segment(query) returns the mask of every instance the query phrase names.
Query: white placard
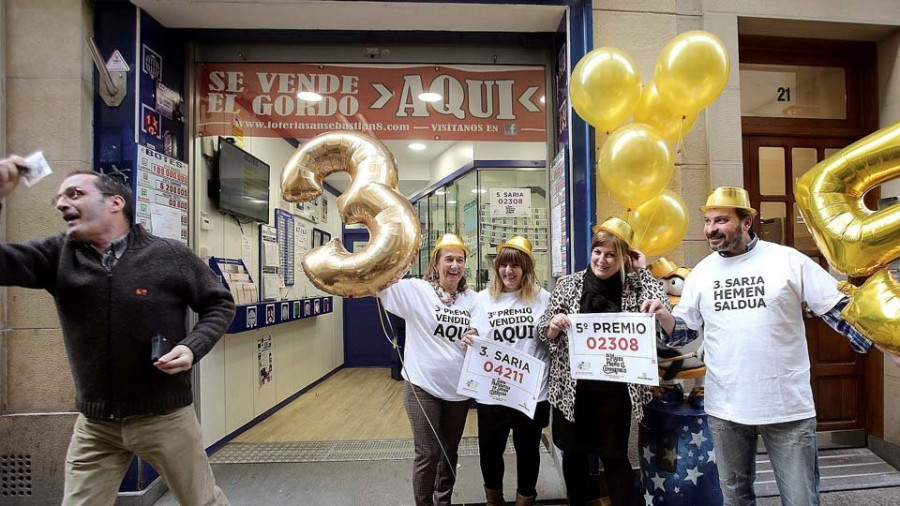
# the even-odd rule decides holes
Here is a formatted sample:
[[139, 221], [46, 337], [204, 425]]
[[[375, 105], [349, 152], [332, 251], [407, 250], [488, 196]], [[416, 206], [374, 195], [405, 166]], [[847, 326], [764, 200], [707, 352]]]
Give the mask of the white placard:
[[471, 397], [484, 404], [503, 405], [520, 411], [533, 418], [544, 373], [544, 362], [530, 355], [493, 341], [475, 339], [473, 345], [468, 347], [457, 389], [459, 394]]
[[153, 234], [158, 236], [182, 241], [182, 211], [178, 209], [152, 203], [150, 203], [150, 215]]
[[531, 188], [500, 188], [500, 189], [490, 189], [490, 208], [491, 218], [520, 217], [531, 217]]
[[258, 363], [259, 379], [260, 385], [264, 385], [272, 380], [274, 375], [273, 366], [274, 365], [273, 354], [272, 340], [270, 335], [258, 337], [257, 341]]
[[656, 321], [654, 315], [642, 313], [600, 313], [568, 315], [573, 326], [568, 330], [571, 375], [575, 379], [604, 380], [658, 386], [659, 380], [656, 347]]

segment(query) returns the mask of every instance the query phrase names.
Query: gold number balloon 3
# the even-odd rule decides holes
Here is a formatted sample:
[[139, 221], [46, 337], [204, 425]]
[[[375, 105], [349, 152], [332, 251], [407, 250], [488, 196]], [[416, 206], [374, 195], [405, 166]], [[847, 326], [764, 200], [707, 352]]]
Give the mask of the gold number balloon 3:
[[[863, 197], [867, 191], [889, 180], [900, 177], [900, 122], [876, 132], [854, 143], [816, 165], [796, 181], [795, 196], [798, 206], [817, 245], [831, 265], [850, 276], [870, 275], [900, 257], [900, 203], [880, 211], [870, 211], [864, 203]], [[900, 283], [887, 270], [882, 270], [857, 288], [842, 282], [841, 289], [852, 298], [842, 315], [861, 332], [874, 341], [896, 351], [900, 351]]]
[[319, 135], [296, 150], [282, 170], [281, 189], [283, 198], [291, 202], [301, 202], [315, 199], [323, 193], [323, 181], [330, 173], [345, 171], [351, 176], [351, 183], [347, 191], [337, 199], [337, 206], [344, 224], [362, 223], [369, 229], [370, 242], [361, 252], [349, 253], [336, 237], [326, 245], [307, 251], [302, 260], [304, 272], [316, 287], [334, 295], [353, 297], [374, 295], [404, 275], [417, 255], [420, 241], [419, 222], [410, 203], [397, 189], [398, 178], [395, 160], [385, 146], [374, 138], [356, 133], [339, 131]]

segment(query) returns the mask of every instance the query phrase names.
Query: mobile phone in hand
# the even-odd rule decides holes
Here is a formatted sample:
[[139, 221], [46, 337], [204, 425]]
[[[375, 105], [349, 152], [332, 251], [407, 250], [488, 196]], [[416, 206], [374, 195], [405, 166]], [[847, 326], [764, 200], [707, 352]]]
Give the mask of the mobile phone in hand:
[[162, 334], [156, 333], [151, 339], [151, 361], [155, 363], [163, 356], [171, 350], [172, 348], [171, 342], [166, 339]]

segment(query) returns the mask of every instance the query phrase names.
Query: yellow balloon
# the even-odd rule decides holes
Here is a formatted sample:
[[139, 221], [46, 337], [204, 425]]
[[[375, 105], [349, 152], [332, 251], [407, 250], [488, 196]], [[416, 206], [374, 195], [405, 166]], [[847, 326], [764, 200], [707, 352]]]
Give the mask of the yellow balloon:
[[896, 353], [900, 353], [900, 284], [893, 276], [888, 269], [883, 269], [869, 278], [858, 288], [846, 282], [841, 282], [838, 287], [850, 297], [850, 302], [841, 313], [842, 317], [869, 339]]
[[683, 33], [670, 40], [662, 50], [656, 63], [654, 79], [659, 94], [672, 110], [679, 114], [686, 115], [697, 112], [709, 105], [720, 95], [727, 85], [730, 68], [728, 52], [720, 39], [708, 32], [698, 30]]
[[632, 113], [640, 97], [641, 91], [641, 79], [635, 64], [625, 52], [613, 47], [602, 47], [593, 50], [581, 58], [573, 70], [569, 85], [569, 93], [572, 106], [584, 120], [599, 130], [606, 132], [611, 131], [623, 123]]
[[669, 182], [674, 169], [674, 158], [668, 143], [652, 126], [635, 123], [618, 128], [607, 138], [600, 151], [598, 159], [598, 176], [617, 200], [626, 208], [634, 208], [660, 194]]
[[654, 82], [652, 81], [643, 87], [640, 100], [634, 111], [634, 119], [636, 123], [643, 123], [654, 127], [668, 142], [675, 142], [684, 137], [692, 128], [697, 118], [697, 113], [687, 114], [687, 115], [676, 113], [660, 96]]
[[795, 182], [796, 202], [817, 245], [832, 266], [848, 275], [857, 276], [872, 275], [860, 288], [842, 282], [838, 287], [852, 299], [841, 315], [866, 337], [892, 351], [900, 353], [900, 283], [885, 266], [900, 258], [900, 203], [879, 211], [870, 211], [863, 201], [863, 196], [872, 188], [900, 176], [900, 122], [859, 140], [816, 165]]
[[355, 253], [348, 252], [337, 237], [325, 245], [308, 251], [302, 259], [303, 271], [317, 288], [332, 294], [349, 297], [375, 295], [404, 275], [417, 256], [420, 242], [419, 221], [410, 203], [397, 189], [398, 180], [395, 160], [385, 146], [374, 138], [359, 133], [338, 131], [322, 134], [309, 141], [294, 152], [282, 170], [281, 189], [283, 198], [291, 203], [314, 199], [323, 193], [323, 180], [329, 173], [344, 171], [351, 175], [351, 183], [347, 191], [338, 198], [337, 207], [345, 224], [362, 223], [369, 229], [371, 239], [363, 250]]
[[868, 190], [900, 176], [900, 122], [891, 126], [876, 132], [854, 143], [816, 165], [800, 178], [795, 183], [795, 196], [798, 206], [817, 245], [831, 265], [847, 275], [856, 276], [870, 275], [900, 256], [900, 203], [876, 212], [869, 210], [862, 199]]
[[654, 256], [662, 254], [676, 247], [683, 239], [687, 233], [689, 216], [687, 206], [681, 197], [670, 190], [665, 190], [661, 194], [627, 213], [626, 221], [634, 228], [634, 248], [640, 250], [647, 256]]

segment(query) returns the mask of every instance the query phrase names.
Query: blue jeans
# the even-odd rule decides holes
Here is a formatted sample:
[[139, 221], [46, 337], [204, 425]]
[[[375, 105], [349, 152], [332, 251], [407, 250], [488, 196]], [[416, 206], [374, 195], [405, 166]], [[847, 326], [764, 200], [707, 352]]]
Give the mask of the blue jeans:
[[783, 506], [819, 506], [819, 472], [817, 460], [816, 417], [803, 420], [765, 425], [744, 425], [709, 416], [708, 423], [714, 444], [720, 483], [725, 506], [755, 506], [756, 500], [753, 485], [756, 473], [755, 462], [757, 443], [757, 434], [762, 435], [773, 469]]

